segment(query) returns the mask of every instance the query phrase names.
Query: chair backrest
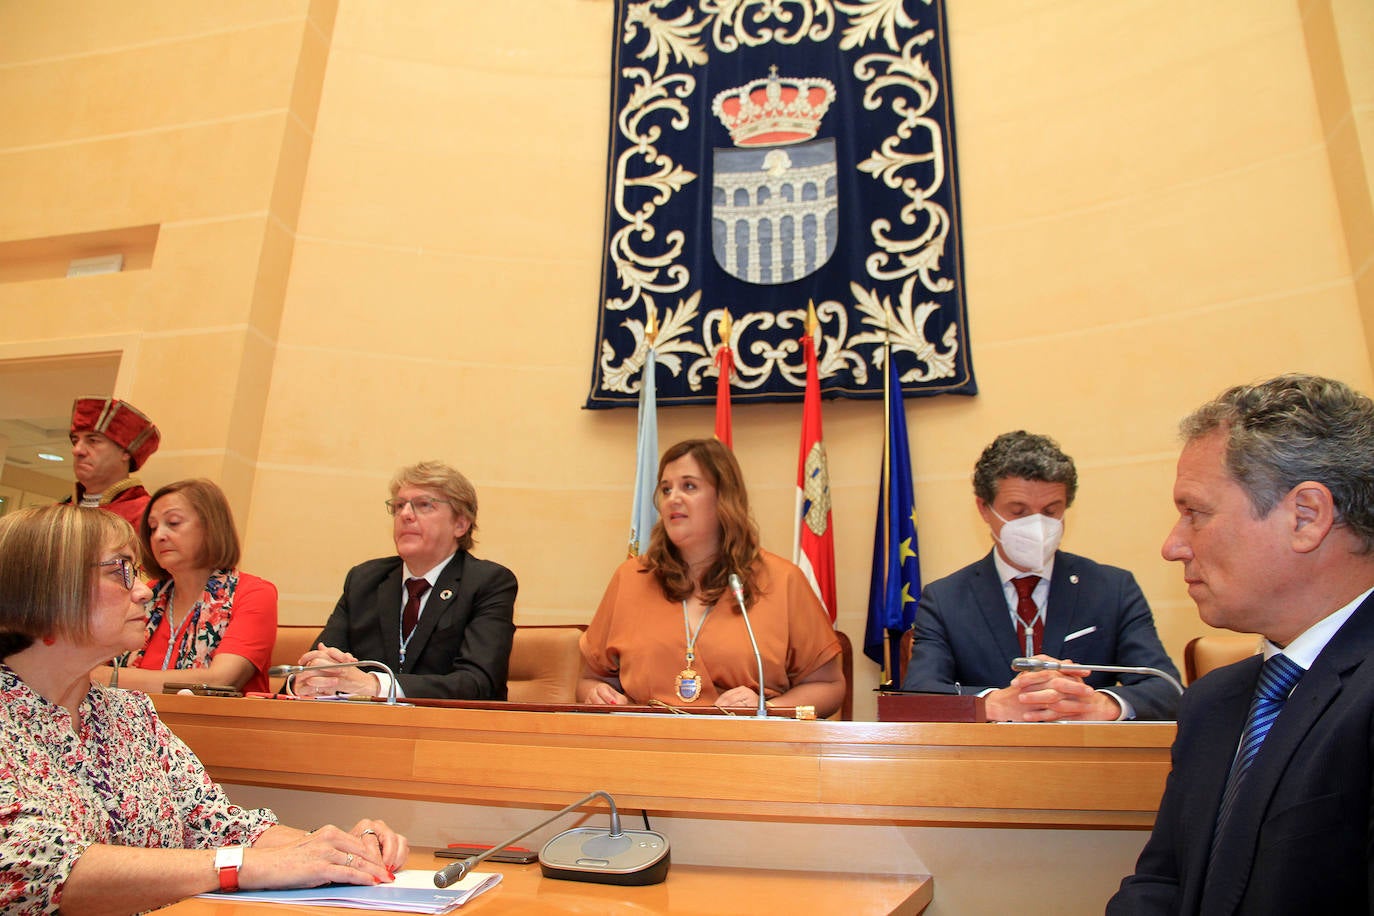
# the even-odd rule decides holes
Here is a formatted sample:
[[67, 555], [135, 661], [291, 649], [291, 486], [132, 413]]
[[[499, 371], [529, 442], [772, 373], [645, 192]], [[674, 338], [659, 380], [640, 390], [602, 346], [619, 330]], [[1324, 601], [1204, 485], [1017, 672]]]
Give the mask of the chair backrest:
[[576, 704], [576, 691], [582, 664], [579, 640], [586, 625], [534, 625], [516, 627], [510, 655], [507, 683], [509, 701], [515, 703]]
[[[317, 625], [278, 625], [273, 650], [270, 657], [271, 666], [297, 664], [303, 654], [313, 648], [316, 635], [320, 633], [321, 627]], [[279, 691], [285, 678], [272, 678], [269, 683], [273, 691]]]
[[898, 662], [898, 671], [894, 673], [894, 684], [895, 688], [901, 688], [905, 680], [905, 676], [912, 652], [914, 639], [914, 628], [910, 627], [902, 632], [900, 643]]
[[845, 721], [851, 721], [853, 716], [854, 681], [853, 674], [853, 652], [851, 640], [843, 631], [836, 630], [836, 634], [840, 642], [842, 669], [845, 681], [845, 694], [839, 714], [839, 719]]
[[1239, 661], [1260, 651], [1262, 646], [1261, 636], [1250, 634], [1225, 633], [1195, 637], [1186, 644], [1184, 652], [1185, 681], [1190, 684], [1198, 678], [1214, 669]]

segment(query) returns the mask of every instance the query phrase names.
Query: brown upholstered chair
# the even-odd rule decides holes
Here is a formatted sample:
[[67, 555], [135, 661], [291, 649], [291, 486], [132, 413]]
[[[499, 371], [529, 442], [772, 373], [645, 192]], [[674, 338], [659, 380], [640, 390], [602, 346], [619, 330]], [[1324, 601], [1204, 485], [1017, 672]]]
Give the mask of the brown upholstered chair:
[[843, 631], [836, 630], [836, 635], [840, 641], [842, 670], [845, 681], [845, 692], [838, 718], [844, 721], [851, 721], [853, 716], [854, 681], [853, 670], [853, 652], [851, 640]]
[[[272, 666], [297, 664], [302, 655], [314, 647], [314, 640], [323, 627], [316, 625], [278, 625], [276, 638], [270, 660]], [[273, 691], [279, 691], [285, 678], [270, 678], [270, 686]]]
[[578, 642], [586, 625], [537, 625], [533, 626], [517, 626], [510, 655], [507, 683], [509, 701], [515, 703], [574, 704], [582, 660]]
[[1184, 650], [1184, 663], [1186, 683], [1190, 684], [1198, 678], [1212, 670], [1244, 659], [1261, 651], [1261, 637], [1253, 634], [1217, 633], [1194, 638], [1187, 643]]

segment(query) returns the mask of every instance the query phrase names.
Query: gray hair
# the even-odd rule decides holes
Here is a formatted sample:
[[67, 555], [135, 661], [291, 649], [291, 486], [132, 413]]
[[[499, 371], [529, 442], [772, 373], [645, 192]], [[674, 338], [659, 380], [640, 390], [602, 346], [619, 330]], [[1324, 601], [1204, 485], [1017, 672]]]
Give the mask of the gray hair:
[[1374, 401], [1337, 380], [1307, 374], [1288, 374], [1255, 384], [1232, 387], [1185, 418], [1180, 425], [1180, 433], [1187, 444], [1220, 431], [1226, 436], [1225, 461], [1228, 473], [1245, 491], [1258, 518], [1265, 517], [1299, 482], [1316, 481], [1331, 490], [1339, 524], [1343, 524], [1361, 539], [1364, 553], [1374, 552]]
[[1077, 475], [1073, 460], [1061, 450], [1057, 442], [1050, 437], [1019, 430], [999, 435], [982, 453], [974, 467], [973, 482], [975, 495], [989, 505], [995, 501], [1001, 479], [1012, 477], [1049, 483], [1063, 483], [1066, 488], [1066, 506], [1071, 505], [1076, 495]]

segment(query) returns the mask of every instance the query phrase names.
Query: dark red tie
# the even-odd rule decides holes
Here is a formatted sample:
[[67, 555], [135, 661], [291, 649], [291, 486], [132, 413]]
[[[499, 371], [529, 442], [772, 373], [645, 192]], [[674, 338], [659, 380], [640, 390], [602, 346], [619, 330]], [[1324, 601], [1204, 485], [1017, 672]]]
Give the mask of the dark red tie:
[[1027, 628], [1031, 630], [1033, 651], [1031, 655], [1041, 654], [1042, 644], [1043, 624], [1032, 596], [1033, 591], [1041, 579], [1037, 576], [1031, 575], [1012, 579], [1012, 583], [1018, 596], [1016, 611], [1021, 622], [1017, 632], [1021, 646], [1025, 648]]
[[408, 639], [413, 631], [417, 623], [420, 609], [420, 600], [423, 595], [431, 586], [425, 578], [412, 578], [405, 581], [405, 585], [409, 596], [403, 610], [402, 625], [402, 639]]

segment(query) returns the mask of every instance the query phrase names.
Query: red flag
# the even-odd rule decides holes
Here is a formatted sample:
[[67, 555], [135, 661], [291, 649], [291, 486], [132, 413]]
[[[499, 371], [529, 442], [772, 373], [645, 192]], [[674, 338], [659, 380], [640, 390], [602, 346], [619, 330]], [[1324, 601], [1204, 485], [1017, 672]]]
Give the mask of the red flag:
[[721, 343], [716, 352], [715, 361], [718, 371], [715, 424], [715, 438], [727, 447], [732, 449], [732, 421], [730, 395], [730, 382], [734, 367], [733, 352], [730, 347], [731, 320], [727, 310], [720, 321], [720, 335]]
[[813, 334], [818, 324], [813, 306], [809, 305], [802, 345], [806, 369], [806, 384], [797, 483], [797, 508], [793, 560], [806, 574], [832, 621], [836, 620], [835, 566], [827, 458], [823, 441], [817, 358]]

